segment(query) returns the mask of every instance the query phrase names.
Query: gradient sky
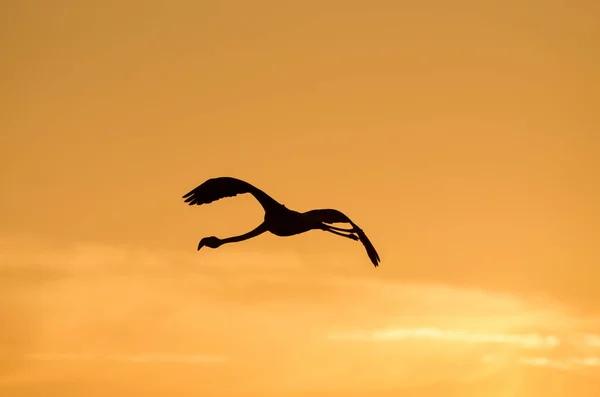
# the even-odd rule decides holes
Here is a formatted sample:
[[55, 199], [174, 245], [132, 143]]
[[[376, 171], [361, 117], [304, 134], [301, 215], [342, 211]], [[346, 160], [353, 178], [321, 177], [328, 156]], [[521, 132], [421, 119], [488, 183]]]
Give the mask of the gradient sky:
[[[593, 396], [600, 387], [600, 115], [600, 7], [596, 1], [303, 1], [6, 1], [0, 2], [0, 84], [0, 395], [5, 396], [317, 396], [492, 396], [496, 397]], [[262, 221], [262, 210], [251, 197], [238, 197], [191, 209], [180, 197], [205, 179], [223, 175], [246, 179], [295, 210], [329, 207], [344, 211], [366, 231], [382, 257], [381, 267], [374, 270], [360, 244], [317, 231], [286, 239], [268, 235], [215, 250], [194, 251], [201, 236], [225, 237], [249, 231]]]

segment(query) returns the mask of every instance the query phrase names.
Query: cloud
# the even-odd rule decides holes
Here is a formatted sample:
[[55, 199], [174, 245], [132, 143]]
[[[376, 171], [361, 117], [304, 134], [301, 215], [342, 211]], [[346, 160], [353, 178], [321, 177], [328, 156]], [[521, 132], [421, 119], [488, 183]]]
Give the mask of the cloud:
[[561, 360], [557, 360], [545, 357], [524, 357], [519, 359], [519, 362], [524, 365], [539, 367], [545, 367], [568, 370], [580, 369], [582, 367], [600, 367], [600, 358], [596, 357], [572, 357]]
[[[598, 351], [597, 341], [600, 335], [586, 332], [591, 328], [599, 329], [598, 319], [574, 317], [568, 308], [558, 302], [500, 292], [432, 284], [397, 284], [372, 280], [362, 283], [373, 298], [358, 311], [367, 319], [367, 312], [374, 313], [377, 320], [333, 326], [324, 337], [340, 350], [368, 352], [386, 358], [378, 365], [372, 357], [370, 363], [378, 367], [386, 376], [396, 378], [398, 384], [420, 385], [437, 382], [473, 381], [485, 377], [514, 372], [519, 367], [540, 364], [536, 367], [549, 369], [561, 367], [580, 372], [595, 367], [594, 355]], [[351, 284], [358, 288], [359, 280], [341, 280], [342, 284]], [[585, 366], [582, 359], [574, 359], [583, 355], [588, 357]], [[378, 307], [377, 303], [388, 306], [385, 310]]]
[[220, 364], [225, 363], [228, 359], [224, 356], [191, 355], [155, 354], [148, 354], [126, 355], [119, 354], [105, 355], [83, 354], [27, 354], [24, 359], [36, 361], [110, 361], [136, 363], [156, 363], [163, 364], [167, 363], [178, 364], [188, 364], [201, 365]]
[[35, 336], [35, 329], [39, 324], [36, 317], [36, 309], [27, 295], [28, 290], [21, 288], [18, 282], [15, 286], [15, 283], [9, 278], [0, 277], [0, 375], [10, 374], [18, 370], [23, 361], [23, 354], [34, 348]]
[[61, 277], [86, 277], [129, 276], [150, 277], [172, 275], [178, 276], [191, 275], [212, 278], [226, 274], [230, 276], [238, 274], [246, 277], [257, 276], [272, 280], [282, 273], [304, 268], [303, 263], [292, 253], [277, 253], [243, 252], [224, 250], [218, 252], [206, 249], [201, 252], [186, 252], [144, 248], [137, 246], [119, 246], [97, 243], [74, 243], [67, 246], [53, 246], [35, 241], [7, 239], [0, 239], [0, 274], [33, 282], [56, 279]]
[[327, 336], [331, 339], [342, 341], [346, 340], [377, 342], [402, 341], [413, 339], [428, 339], [458, 343], [475, 344], [507, 344], [527, 348], [555, 348], [561, 344], [561, 339], [553, 335], [526, 334], [481, 333], [456, 330], [447, 330], [436, 328], [391, 328], [389, 329], [376, 329], [371, 332], [359, 331], [347, 333], [333, 333]]
[[[19, 295], [18, 306], [7, 305], [4, 312], [9, 325], [2, 332], [23, 337], [20, 347], [12, 351], [8, 361], [33, 369], [27, 374], [31, 379], [53, 370], [66, 377], [71, 368], [81, 364], [89, 370], [113, 364], [120, 368], [180, 365], [204, 365], [203, 371], [221, 371], [239, 378], [239, 388], [259, 390], [267, 381], [274, 388], [299, 390], [305, 388], [363, 388], [376, 384], [386, 387], [419, 387], [437, 382], [467, 382], [530, 367], [541, 357], [556, 363], [580, 357], [597, 357], [598, 344], [597, 319], [576, 317], [562, 303], [538, 297], [451, 285], [394, 281], [368, 267], [341, 267], [338, 258], [332, 268], [311, 266], [290, 252], [267, 253], [218, 250], [192, 253], [97, 244], [74, 244], [62, 247], [28, 243], [5, 242], [0, 257], [0, 272], [12, 275], [0, 281], [8, 302]], [[573, 371], [595, 368], [570, 361]], [[43, 277], [35, 269], [44, 270]]]

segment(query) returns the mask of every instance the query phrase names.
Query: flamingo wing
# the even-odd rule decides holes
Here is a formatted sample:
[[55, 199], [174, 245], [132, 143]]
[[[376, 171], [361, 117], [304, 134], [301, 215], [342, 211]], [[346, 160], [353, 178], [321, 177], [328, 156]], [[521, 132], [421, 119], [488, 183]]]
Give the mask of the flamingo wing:
[[207, 204], [226, 197], [232, 197], [241, 194], [249, 193], [253, 195], [266, 211], [270, 207], [280, 204], [277, 201], [261, 190], [247, 182], [233, 177], [218, 177], [209, 179], [184, 195], [185, 202], [191, 205], [200, 205]]

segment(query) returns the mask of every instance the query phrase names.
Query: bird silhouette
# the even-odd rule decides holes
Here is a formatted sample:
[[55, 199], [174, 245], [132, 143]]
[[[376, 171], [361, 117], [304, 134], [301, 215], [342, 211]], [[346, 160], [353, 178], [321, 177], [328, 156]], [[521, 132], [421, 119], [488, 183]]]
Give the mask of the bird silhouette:
[[[300, 234], [312, 230], [321, 230], [362, 242], [373, 265], [377, 267], [380, 261], [379, 256], [374, 247], [362, 229], [355, 224], [352, 220], [340, 211], [333, 209], [316, 209], [305, 212], [298, 212], [287, 208], [261, 190], [247, 182], [233, 177], [218, 177], [207, 180], [189, 192], [182, 197], [190, 205], [203, 205], [227, 197], [232, 197], [240, 194], [251, 193], [262, 206], [265, 212], [263, 223], [250, 232], [237, 236], [220, 239], [214, 236], [202, 238], [199, 243], [197, 250], [205, 246], [211, 248], [217, 248], [224, 244], [243, 241], [257, 236], [267, 231], [277, 236], [285, 237]], [[330, 223], [349, 223], [352, 227], [347, 229], [331, 226]]]

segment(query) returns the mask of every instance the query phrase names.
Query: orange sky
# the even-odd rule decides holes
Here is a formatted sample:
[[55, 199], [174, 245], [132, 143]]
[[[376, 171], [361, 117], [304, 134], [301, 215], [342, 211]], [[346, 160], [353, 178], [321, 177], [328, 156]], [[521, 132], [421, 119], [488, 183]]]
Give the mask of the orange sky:
[[[115, 2], [23, 0], [2, 2], [0, 16], [1, 69], [0, 113], [0, 395], [13, 396], [339, 396], [593, 396], [600, 387], [600, 187], [600, 55], [600, 7], [593, 1], [431, 1], [331, 1]], [[353, 218], [368, 234], [382, 258], [381, 268], [374, 269], [360, 244], [317, 231], [285, 239], [269, 235], [214, 250], [194, 251], [201, 236], [225, 237], [249, 231], [262, 221], [262, 209], [249, 197], [238, 197], [191, 209], [180, 197], [205, 179], [222, 175], [244, 178], [295, 210], [335, 207]]]

